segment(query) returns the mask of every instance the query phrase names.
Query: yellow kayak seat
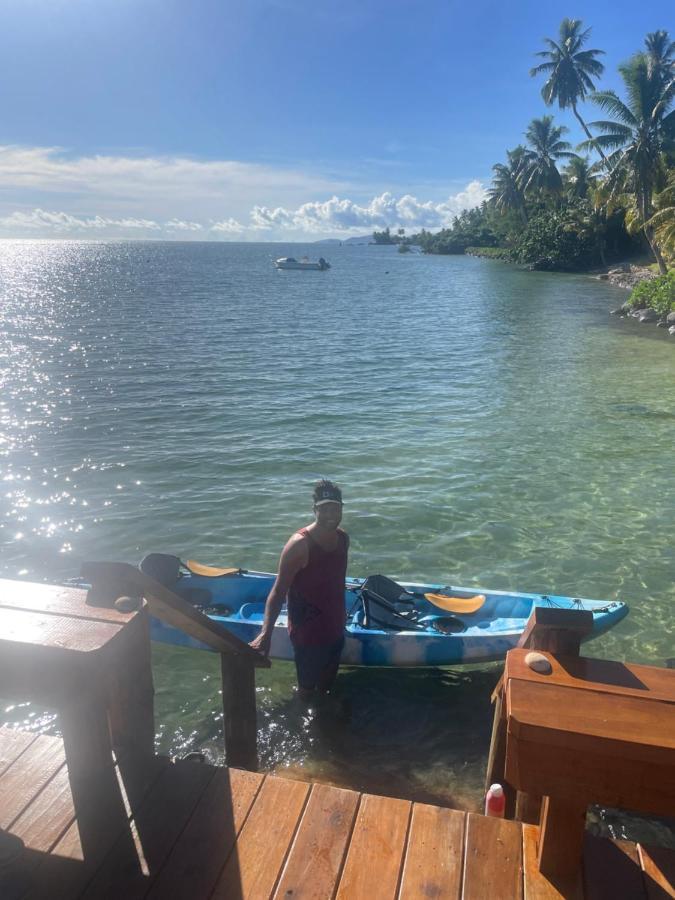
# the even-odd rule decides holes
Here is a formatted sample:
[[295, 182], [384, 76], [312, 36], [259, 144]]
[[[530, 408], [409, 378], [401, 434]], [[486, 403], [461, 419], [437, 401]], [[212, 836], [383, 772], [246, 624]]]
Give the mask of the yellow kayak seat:
[[453, 597], [442, 594], [426, 593], [423, 595], [430, 603], [447, 612], [456, 613], [472, 614], [479, 610], [484, 604], [486, 599], [485, 595], [480, 594], [470, 597]]
[[207, 577], [219, 577], [237, 574], [241, 572], [241, 568], [220, 568], [205, 565], [193, 560], [187, 560], [186, 566], [192, 574]]

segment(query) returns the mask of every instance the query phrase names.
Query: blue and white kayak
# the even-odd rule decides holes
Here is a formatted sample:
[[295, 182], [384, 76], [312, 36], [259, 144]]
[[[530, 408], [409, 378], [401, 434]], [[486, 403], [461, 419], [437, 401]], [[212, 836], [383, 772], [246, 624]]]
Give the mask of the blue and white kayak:
[[[399, 623], [396, 630], [379, 626], [365, 615], [361, 594], [364, 579], [348, 579], [345, 586], [346, 638], [341, 664], [349, 666], [415, 667], [478, 663], [503, 659], [508, 651], [516, 646], [533, 609], [538, 606], [591, 611], [593, 616], [592, 638], [604, 633], [627, 615], [629, 606], [619, 601], [599, 601], [561, 596], [471, 589], [435, 584], [400, 583], [408, 598], [406, 609], [412, 610], [415, 621]], [[171, 588], [243, 641], [250, 642], [259, 633], [263, 620], [265, 601], [274, 581], [274, 574], [238, 570], [222, 576], [206, 576], [190, 573], [181, 575]], [[175, 628], [152, 618], [151, 635], [154, 641], [200, 649], [209, 648]], [[274, 628], [270, 656], [280, 660], [293, 660], [293, 649], [287, 629], [287, 614], [284, 606]], [[465, 597], [467, 609], [478, 606], [475, 611], [455, 612], [450, 616], [424, 595], [452, 596], [457, 607]], [[469, 602], [482, 594], [477, 604]]]

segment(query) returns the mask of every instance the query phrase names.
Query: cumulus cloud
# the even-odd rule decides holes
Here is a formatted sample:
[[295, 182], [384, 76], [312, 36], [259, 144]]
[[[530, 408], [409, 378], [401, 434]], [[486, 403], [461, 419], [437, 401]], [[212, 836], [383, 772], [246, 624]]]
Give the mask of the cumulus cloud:
[[246, 230], [246, 226], [232, 218], [229, 219], [215, 222], [210, 226], [210, 230], [215, 233], [228, 234], [241, 234]]
[[77, 217], [64, 212], [47, 211], [37, 208], [29, 212], [16, 211], [10, 215], [0, 218], [0, 230], [9, 231], [13, 230], [35, 232], [52, 231], [56, 232], [99, 231], [110, 229], [156, 231], [163, 227], [155, 221], [130, 217], [115, 219], [97, 215], [90, 217]]
[[487, 194], [481, 182], [472, 181], [454, 195], [433, 199], [420, 199], [411, 192], [365, 193], [363, 187], [304, 171], [228, 160], [196, 160], [182, 157], [72, 156], [55, 147], [0, 146], [0, 235], [5, 236], [44, 236], [149, 237], [175, 239], [301, 239], [324, 235], [347, 235], [376, 229], [405, 227], [408, 231], [445, 227], [460, 210], [480, 204]]
[[440, 228], [450, 224], [454, 216], [463, 210], [479, 205], [487, 196], [483, 184], [477, 180], [469, 183], [465, 189], [441, 201], [422, 201], [409, 194], [397, 197], [388, 191], [374, 198], [366, 205], [360, 205], [351, 200], [334, 196], [325, 202], [308, 202], [295, 209], [279, 207], [273, 209], [263, 206], [255, 206], [251, 213], [252, 227], [261, 230], [279, 229], [312, 233], [319, 232], [354, 231], [373, 228], [395, 227], [422, 228]]
[[165, 228], [170, 231], [198, 232], [203, 230], [203, 225], [197, 222], [179, 220], [174, 218], [165, 223]]

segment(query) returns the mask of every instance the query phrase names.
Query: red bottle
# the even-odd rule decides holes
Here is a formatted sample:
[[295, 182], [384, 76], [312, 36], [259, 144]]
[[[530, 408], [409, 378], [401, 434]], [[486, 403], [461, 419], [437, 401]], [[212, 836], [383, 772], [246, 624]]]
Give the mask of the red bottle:
[[505, 797], [503, 787], [499, 784], [492, 784], [486, 794], [485, 807], [485, 815], [503, 818], [505, 810]]

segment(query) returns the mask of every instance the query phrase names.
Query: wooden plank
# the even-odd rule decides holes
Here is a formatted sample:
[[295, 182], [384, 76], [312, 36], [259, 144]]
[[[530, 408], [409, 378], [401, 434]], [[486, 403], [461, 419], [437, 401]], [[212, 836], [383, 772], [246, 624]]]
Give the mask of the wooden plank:
[[86, 604], [87, 591], [83, 589], [57, 586], [27, 582], [0, 579], [0, 607], [19, 609], [43, 613], [59, 614], [81, 618], [123, 624], [133, 619], [136, 613], [120, 613], [114, 608], [90, 606]]
[[217, 772], [213, 767], [196, 762], [179, 762], [165, 768], [132, 819], [132, 834], [135, 846], [132, 853], [128, 833], [123, 834], [110, 851], [82, 896], [91, 900], [118, 900], [123, 897], [127, 900], [143, 897], [150, 888], [201, 797]]
[[153, 900], [163, 900], [169, 896], [174, 900], [191, 900], [209, 896], [222, 870], [264, 779], [262, 775], [231, 769], [219, 769], [195, 809], [188, 824], [177, 842], [154, 884], [149, 896]]
[[672, 761], [672, 752], [675, 748], [675, 703], [628, 696], [614, 697], [609, 701], [606, 693], [588, 690], [583, 691], [551, 684], [535, 684], [517, 679], [510, 679], [507, 688], [507, 709], [508, 733], [524, 740], [537, 740], [541, 743], [553, 743], [560, 747], [586, 750], [593, 741], [602, 739], [604, 753], [621, 756], [631, 752], [634, 758], [665, 764]]
[[522, 842], [521, 825], [511, 821], [469, 813], [467, 820], [465, 845], [462, 900], [522, 900]]
[[[26, 858], [24, 868], [28, 869], [27, 878], [30, 887], [20, 895], [28, 900], [55, 900], [54, 886], [58, 884], [58, 896], [62, 898], [77, 898], [101, 864], [106, 855], [116, 842], [125, 841], [129, 856], [135, 856], [137, 851], [127, 822], [121, 833], [115, 822], [101, 817], [96, 834], [96, 844], [89, 843], [86, 854], [81, 838], [77, 820], [70, 826], [48, 856], [41, 855], [39, 859]], [[166, 757], [153, 757], [140, 761], [135, 759], [132, 767], [127, 759], [120, 763], [118, 777], [123, 785], [130, 815], [140, 807], [149, 790], [169, 763]], [[98, 796], [95, 791], [91, 793], [90, 802], [92, 810], [98, 809]]]
[[0, 777], [9, 767], [35, 740], [37, 736], [36, 734], [6, 727], [0, 727]]
[[675, 804], [675, 784], [672, 765], [661, 765], [632, 759], [628, 749], [623, 757], [605, 754], [604, 742], [599, 746], [589, 741], [589, 748], [584, 751], [562, 748], [540, 742], [523, 741], [509, 737], [507, 748], [507, 779], [521, 790], [534, 794], [566, 797], [573, 790], [577, 797], [589, 803], [594, 802], [613, 807], [640, 810], [658, 815], [671, 815]]
[[583, 868], [584, 900], [617, 900], [617, 898], [630, 898], [630, 900], [641, 900], [646, 897], [645, 888], [636, 845], [623, 841], [615, 841], [586, 834], [584, 845]]
[[38, 736], [4, 773], [0, 779], [0, 828], [8, 829], [14, 821], [29, 805], [38, 794], [65, 763], [64, 749], [60, 739], [44, 736]]
[[295, 900], [324, 900], [333, 896], [346, 851], [359, 800], [358, 793], [326, 785], [314, 784], [280, 880], [273, 897], [277, 900], [291, 897]]
[[120, 630], [122, 626], [111, 622], [75, 618], [68, 616], [0, 607], [0, 648], [5, 649], [3, 645], [14, 643], [23, 644], [25, 653], [27, 647], [48, 648], [55, 648], [61, 651], [75, 651], [84, 653], [98, 650], [114, 637]]
[[648, 900], [667, 900], [675, 898], [675, 850], [659, 847], [647, 847], [640, 844], [638, 848], [640, 862], [643, 874]]
[[663, 668], [628, 664], [614, 661], [593, 659], [585, 657], [565, 657], [544, 653], [553, 668], [550, 674], [535, 673], [524, 661], [529, 651], [517, 649], [508, 652], [505, 669], [505, 680], [515, 678], [536, 683], [552, 684], [603, 693], [662, 700], [675, 703], [675, 672]]
[[272, 894], [302, 813], [310, 788], [307, 783], [269, 776], [264, 781], [237, 841], [235, 850], [230, 856], [212, 894], [212, 899], [231, 900], [242, 897], [248, 900], [267, 900]]
[[344, 868], [336, 896], [337, 900], [352, 900], [356, 898], [376, 897], [380, 900], [395, 898], [398, 890], [412, 805], [407, 801], [372, 795], [363, 795], [354, 827]]
[[580, 870], [573, 876], [569, 878], [559, 878], [549, 879], [540, 872], [538, 864], [538, 834], [539, 830], [536, 826], [527, 824], [522, 826], [523, 836], [523, 892], [524, 900], [583, 900], [583, 887]]
[[451, 899], [460, 898], [466, 814], [457, 810], [445, 809], [425, 804], [415, 803], [413, 807], [402, 878], [399, 900], [416, 900], [421, 897]]
[[49, 853], [75, 819], [75, 814], [67, 768], [64, 764], [55, 775], [11, 826], [11, 833], [22, 839], [25, 845], [32, 850]]

